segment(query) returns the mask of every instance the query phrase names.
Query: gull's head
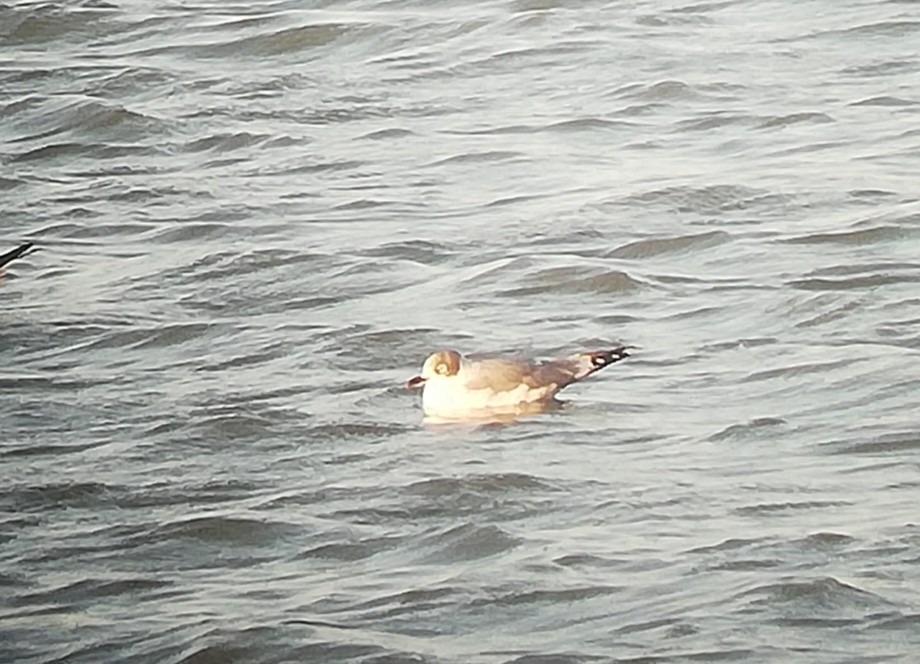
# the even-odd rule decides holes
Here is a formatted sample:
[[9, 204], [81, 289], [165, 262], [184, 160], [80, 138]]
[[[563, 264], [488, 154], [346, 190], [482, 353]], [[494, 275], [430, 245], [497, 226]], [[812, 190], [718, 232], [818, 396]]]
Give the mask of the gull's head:
[[439, 377], [448, 377], [456, 375], [460, 369], [460, 354], [452, 350], [443, 350], [435, 353], [429, 356], [424, 363], [422, 369], [421, 374], [409, 379], [406, 384], [406, 388], [413, 388], [421, 386], [428, 380]]

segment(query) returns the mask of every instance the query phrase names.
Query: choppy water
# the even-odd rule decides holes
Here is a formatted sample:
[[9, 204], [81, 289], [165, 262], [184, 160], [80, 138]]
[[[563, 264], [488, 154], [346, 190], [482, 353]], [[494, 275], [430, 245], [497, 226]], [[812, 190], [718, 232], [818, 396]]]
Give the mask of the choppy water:
[[[144, 3], [88, 2], [0, 4], [0, 251], [32, 238], [42, 250], [11, 265], [0, 286], [0, 660], [25, 663], [434, 662], [914, 662], [920, 649], [920, 391], [920, 12], [913, 1], [576, 1]], [[417, 398], [400, 388], [430, 350], [522, 351], [548, 357], [616, 342], [641, 346], [634, 357], [567, 391], [570, 407], [509, 426], [423, 426]]]

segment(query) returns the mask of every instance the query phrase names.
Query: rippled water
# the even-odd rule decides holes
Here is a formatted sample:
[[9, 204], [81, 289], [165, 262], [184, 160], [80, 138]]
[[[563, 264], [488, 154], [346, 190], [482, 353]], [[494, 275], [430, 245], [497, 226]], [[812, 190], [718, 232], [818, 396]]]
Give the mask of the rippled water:
[[[913, 662], [920, 648], [918, 350], [920, 346], [920, 58], [916, 1], [630, 1], [392, 2], [123, 3], [87, 2], [0, 4], [0, 252], [28, 238], [42, 250], [10, 265], [0, 285], [0, 660], [12, 662], [690, 662]], [[432, 349], [525, 353], [547, 357], [620, 342], [640, 346], [634, 357], [567, 391], [568, 408], [508, 425], [431, 427], [422, 424], [418, 398], [401, 388]]]

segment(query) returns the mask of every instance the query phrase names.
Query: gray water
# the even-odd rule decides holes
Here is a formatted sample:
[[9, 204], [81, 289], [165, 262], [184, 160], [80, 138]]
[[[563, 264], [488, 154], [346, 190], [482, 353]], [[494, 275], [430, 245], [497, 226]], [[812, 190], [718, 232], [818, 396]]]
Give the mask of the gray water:
[[[21, 663], [530, 662], [916, 662], [920, 649], [920, 330], [920, 5], [910, 1], [486, 0], [466, 3], [363, 0], [340, 2], [13, 2], [0, 6], [0, 251], [31, 238], [41, 250], [8, 266], [0, 292], [0, 661]], [[556, 356], [618, 343], [638, 345], [633, 357], [566, 391], [567, 408], [503, 425], [431, 426], [423, 423], [418, 397], [401, 387], [433, 349]]]

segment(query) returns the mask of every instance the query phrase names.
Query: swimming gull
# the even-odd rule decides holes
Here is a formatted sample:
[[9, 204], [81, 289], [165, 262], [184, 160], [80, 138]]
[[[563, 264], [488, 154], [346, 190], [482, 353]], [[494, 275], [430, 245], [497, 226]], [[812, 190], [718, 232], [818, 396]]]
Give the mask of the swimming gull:
[[619, 346], [612, 349], [582, 353], [563, 358], [544, 361], [512, 359], [486, 359], [475, 361], [463, 358], [455, 350], [444, 350], [433, 353], [425, 361], [420, 375], [410, 378], [406, 384], [407, 388], [423, 387], [423, 410], [426, 417], [449, 420], [486, 418], [493, 415], [509, 415], [541, 411], [558, 404], [554, 396], [566, 386], [583, 379], [605, 367], [627, 357], [630, 346]]

